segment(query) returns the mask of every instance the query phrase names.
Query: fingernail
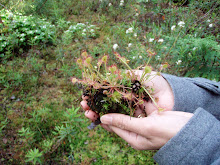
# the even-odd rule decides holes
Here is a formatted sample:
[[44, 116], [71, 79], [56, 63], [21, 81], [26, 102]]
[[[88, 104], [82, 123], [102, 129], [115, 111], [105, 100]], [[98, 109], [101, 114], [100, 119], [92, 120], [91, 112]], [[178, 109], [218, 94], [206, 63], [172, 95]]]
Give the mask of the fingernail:
[[105, 115], [100, 118], [100, 119], [103, 124], [110, 124], [111, 126], [112, 122], [112, 117], [108, 116], [109, 115]]

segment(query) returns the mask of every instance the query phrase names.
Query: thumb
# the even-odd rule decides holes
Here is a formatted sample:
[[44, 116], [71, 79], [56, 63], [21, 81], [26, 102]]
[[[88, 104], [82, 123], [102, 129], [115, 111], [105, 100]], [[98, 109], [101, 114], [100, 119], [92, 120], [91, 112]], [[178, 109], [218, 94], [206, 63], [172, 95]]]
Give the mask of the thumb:
[[126, 130], [137, 133], [137, 134], [141, 134], [141, 131], [142, 133], [144, 128], [143, 128], [146, 123], [144, 125], [144, 118], [137, 118], [131, 117], [127, 115], [121, 114], [116, 114], [112, 113], [112, 114], [103, 115], [100, 119], [103, 124], [111, 125], [117, 127], [121, 129]]

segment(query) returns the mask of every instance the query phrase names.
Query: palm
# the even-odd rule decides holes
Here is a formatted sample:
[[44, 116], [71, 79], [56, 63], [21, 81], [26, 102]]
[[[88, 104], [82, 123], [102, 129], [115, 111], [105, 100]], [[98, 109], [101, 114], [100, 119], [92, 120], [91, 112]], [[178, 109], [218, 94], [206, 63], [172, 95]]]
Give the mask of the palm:
[[[154, 93], [153, 97], [156, 98], [157, 102], [157, 105], [161, 108], [167, 111], [173, 110], [172, 109], [174, 105], [174, 98], [171, 87], [169, 85], [167, 81], [161, 76], [154, 76], [151, 81], [144, 83], [145, 86], [149, 86], [151, 87], [155, 90]], [[143, 106], [139, 106], [141, 107], [136, 111], [145, 110], [146, 114], [148, 115], [155, 111], [158, 111], [158, 107], [152, 102], [145, 102]], [[138, 70], [134, 73], [139, 76], [141, 76], [143, 72], [144, 71], [139, 70]]]
[[132, 118], [126, 115], [120, 114], [110, 114], [111, 117], [112, 115], [112, 125], [108, 125], [109, 129], [117, 134], [122, 138], [128, 142], [133, 148], [140, 150], [151, 150], [158, 149], [167, 143], [171, 138], [177, 134], [180, 130], [189, 120], [193, 115], [194, 114], [184, 112], [174, 111], [166, 111], [159, 113], [155, 112], [151, 113], [148, 117], [144, 118]]

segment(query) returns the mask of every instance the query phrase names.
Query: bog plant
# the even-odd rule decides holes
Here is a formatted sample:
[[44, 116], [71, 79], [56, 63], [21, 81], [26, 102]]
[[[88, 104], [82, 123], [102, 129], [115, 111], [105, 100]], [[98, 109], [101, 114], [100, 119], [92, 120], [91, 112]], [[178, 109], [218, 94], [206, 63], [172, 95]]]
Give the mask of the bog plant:
[[94, 25], [91, 25], [82, 23], [78, 23], [74, 25], [70, 25], [68, 29], [69, 30], [64, 31], [64, 34], [62, 35], [62, 39], [64, 43], [65, 44], [69, 44], [73, 41], [78, 41], [79, 39], [96, 38], [98, 37], [98, 30], [97, 32], [98, 28]]
[[[172, 55], [173, 61], [169, 63], [175, 66], [177, 69], [179, 73], [175, 73], [178, 74], [182, 73], [186, 76], [197, 77], [202, 77], [218, 81], [220, 80], [219, 70], [220, 54], [220, 48], [217, 42], [212, 40], [211, 38], [195, 38], [189, 35], [186, 35], [186, 36], [179, 38], [175, 46], [172, 50]], [[168, 40], [172, 41], [175, 39], [172, 37], [166, 36], [165, 38]]]
[[0, 12], [1, 18], [3, 23], [0, 23], [0, 54], [2, 58], [6, 55], [5, 51], [14, 52], [21, 52], [30, 48], [30, 46], [37, 45], [41, 46], [41, 45], [50, 43], [50, 44], [54, 43], [55, 35], [55, 26], [48, 22], [44, 19], [40, 19], [30, 15], [31, 16], [24, 16], [18, 13], [14, 14], [4, 9], [3, 8]]
[[26, 162], [30, 162], [34, 164], [34, 165], [37, 164], [42, 164], [42, 159], [43, 153], [38, 150], [40, 149], [34, 148], [34, 150], [30, 149], [32, 150], [29, 150], [25, 157], [26, 157]]
[[[129, 115], [133, 115], [135, 107], [139, 105], [144, 104], [144, 101], [152, 101], [157, 107], [160, 111], [164, 110], [157, 105], [157, 98], [153, 97], [154, 89], [144, 85], [144, 83], [150, 81], [154, 76], [159, 75], [161, 71], [166, 65], [162, 65], [160, 72], [158, 72], [154, 75], [151, 74], [152, 70], [149, 65], [150, 57], [147, 63], [144, 67], [142, 76], [140, 78], [136, 75], [134, 71], [128, 64], [129, 61], [124, 57], [120, 56], [117, 52], [114, 52], [115, 55], [120, 62], [125, 65], [126, 69], [119, 69], [115, 64], [108, 66], [109, 55], [105, 55], [97, 61], [97, 65], [93, 65], [92, 57], [88, 55], [89, 54], [85, 51], [81, 54], [82, 58], [77, 59], [77, 63], [83, 71], [82, 75], [82, 79], [72, 78], [72, 83], [81, 83], [84, 87], [84, 96], [88, 96], [88, 104], [92, 110], [101, 115], [108, 113], [123, 113]], [[101, 122], [97, 119], [94, 124], [97, 125]], [[153, 56], [153, 52], [148, 50], [149, 54]]]

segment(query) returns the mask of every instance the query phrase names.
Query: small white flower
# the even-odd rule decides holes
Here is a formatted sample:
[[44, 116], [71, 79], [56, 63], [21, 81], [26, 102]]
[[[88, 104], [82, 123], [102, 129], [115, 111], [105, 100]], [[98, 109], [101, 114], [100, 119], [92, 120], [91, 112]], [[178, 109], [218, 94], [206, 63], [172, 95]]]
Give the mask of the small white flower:
[[137, 37], [137, 33], [134, 33], [134, 37]]
[[95, 66], [93, 67], [96, 69], [99, 67]]
[[132, 45], [132, 43], [130, 43], [129, 42], [128, 47], [131, 47]]
[[124, 4], [124, 0], [121, 0], [120, 2], [120, 6], [123, 6]]
[[179, 60], [175, 63], [178, 65], [182, 63], [182, 62], [183, 61]]
[[133, 28], [132, 27], [126, 30], [126, 34], [131, 33], [133, 32]]
[[114, 44], [113, 47], [114, 51], [115, 50], [119, 47], [118, 44]]
[[26, 35], [23, 33], [19, 36], [24, 37]]
[[186, 24], [182, 21], [181, 21], [177, 24], [181, 27], [184, 27], [185, 25]]
[[165, 41], [163, 39], [159, 39], [158, 42], [162, 42], [161, 43]]
[[157, 60], [160, 60], [162, 58], [159, 56], [160, 55], [156, 56]]
[[139, 56], [140, 59], [142, 59], [142, 56]]
[[213, 27], [213, 24], [209, 24], [209, 27]]
[[109, 3], [108, 5], [109, 7], [112, 6], [112, 3]]
[[94, 31], [94, 29], [91, 29], [90, 32], [93, 33]]
[[211, 22], [212, 21], [208, 19], [207, 22]]
[[8, 16], [8, 19], [13, 18], [13, 14], [11, 12]]
[[149, 42], [153, 42], [154, 40], [154, 38], [150, 38], [149, 41]]
[[193, 50], [194, 51], [198, 48], [196, 47], [194, 47]]
[[135, 16], [138, 16], [139, 14], [140, 13], [136, 13]]
[[134, 56], [131, 58], [135, 59], [137, 57]]
[[83, 29], [83, 32], [86, 32], [86, 29]]
[[85, 34], [83, 31], [82, 36], [86, 36], [86, 32]]
[[0, 46], [5, 47], [6, 47], [6, 43], [4, 43]]
[[176, 26], [174, 24], [171, 28], [172, 31], [175, 30]]

